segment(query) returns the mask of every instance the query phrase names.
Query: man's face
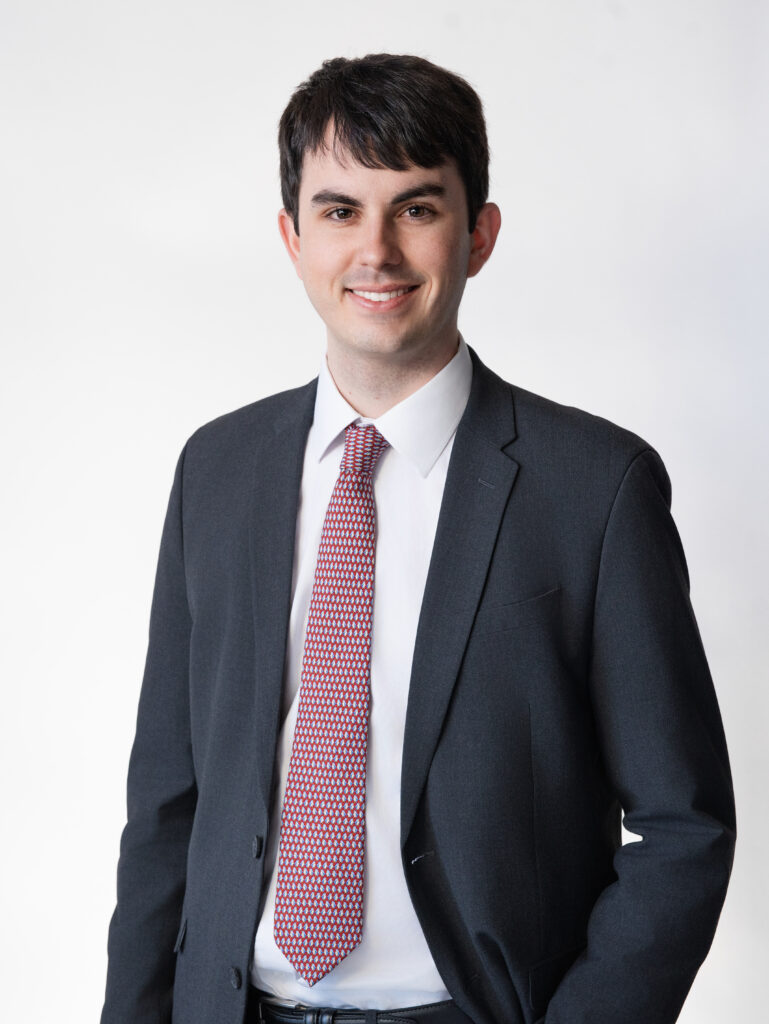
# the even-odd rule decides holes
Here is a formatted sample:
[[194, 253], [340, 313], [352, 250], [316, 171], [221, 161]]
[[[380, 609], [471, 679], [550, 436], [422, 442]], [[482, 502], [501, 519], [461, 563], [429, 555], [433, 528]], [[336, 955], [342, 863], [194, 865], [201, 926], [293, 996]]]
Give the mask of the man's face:
[[329, 353], [348, 358], [362, 355], [393, 360], [431, 359], [442, 353], [448, 357], [456, 349], [458, 309], [467, 277], [476, 274], [490, 254], [498, 227], [498, 210], [491, 203], [482, 209], [477, 230], [470, 235], [464, 185], [453, 160], [432, 170], [412, 165], [405, 171], [366, 168], [346, 154], [336, 155], [332, 147], [304, 157], [298, 207], [299, 236], [288, 213], [281, 211], [279, 221], [282, 236], [311, 302], [327, 326]]

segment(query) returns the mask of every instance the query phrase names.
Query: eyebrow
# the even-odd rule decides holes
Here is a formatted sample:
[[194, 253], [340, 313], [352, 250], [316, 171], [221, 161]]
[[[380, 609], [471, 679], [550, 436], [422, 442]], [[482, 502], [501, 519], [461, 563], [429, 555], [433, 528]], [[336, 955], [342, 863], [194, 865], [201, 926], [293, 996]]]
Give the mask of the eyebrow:
[[[390, 202], [391, 207], [413, 199], [428, 197], [443, 197], [446, 193], [444, 186], [433, 182], [423, 182], [397, 194]], [[312, 196], [311, 205], [318, 206], [338, 204], [358, 209], [362, 208], [363, 204], [360, 200], [346, 194], [330, 190], [321, 190]]]

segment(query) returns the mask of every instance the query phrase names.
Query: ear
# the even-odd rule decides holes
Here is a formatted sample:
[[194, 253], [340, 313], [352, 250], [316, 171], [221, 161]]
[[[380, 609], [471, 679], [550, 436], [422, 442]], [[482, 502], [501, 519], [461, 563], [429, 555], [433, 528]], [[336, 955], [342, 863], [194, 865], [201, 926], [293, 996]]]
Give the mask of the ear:
[[278, 218], [278, 225], [280, 234], [289, 256], [300, 279], [302, 278], [300, 259], [300, 238], [294, 226], [294, 222], [292, 217], [284, 208], [279, 211]]
[[471, 248], [468, 259], [468, 277], [474, 276], [478, 273], [489, 258], [494, 248], [501, 225], [501, 213], [498, 206], [494, 203], [487, 203], [479, 210], [475, 228], [471, 235]]

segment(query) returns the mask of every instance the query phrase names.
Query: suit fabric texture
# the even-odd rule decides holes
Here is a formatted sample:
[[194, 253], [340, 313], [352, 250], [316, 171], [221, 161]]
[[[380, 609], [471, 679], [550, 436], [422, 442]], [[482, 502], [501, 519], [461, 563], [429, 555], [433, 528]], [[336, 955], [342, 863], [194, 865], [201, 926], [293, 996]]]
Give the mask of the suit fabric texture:
[[[710, 946], [728, 883], [735, 835], [734, 804], [726, 749], [717, 703], [690, 600], [686, 562], [670, 512], [670, 482], [658, 454], [644, 440], [602, 419], [556, 404], [502, 381], [471, 351], [474, 372], [470, 397], [455, 437], [422, 606], [413, 659], [403, 756], [400, 836], [408, 890], [436, 964], [453, 999], [476, 1024], [672, 1024]], [[164, 526], [151, 613], [149, 644], [128, 778], [128, 814], [118, 866], [118, 901], [110, 926], [107, 989], [101, 1024], [242, 1024], [260, 898], [271, 801], [291, 594], [294, 535], [304, 447], [314, 408], [315, 381], [220, 417], [191, 435], [178, 461]], [[621, 845], [621, 814], [628, 829], [643, 839]]]

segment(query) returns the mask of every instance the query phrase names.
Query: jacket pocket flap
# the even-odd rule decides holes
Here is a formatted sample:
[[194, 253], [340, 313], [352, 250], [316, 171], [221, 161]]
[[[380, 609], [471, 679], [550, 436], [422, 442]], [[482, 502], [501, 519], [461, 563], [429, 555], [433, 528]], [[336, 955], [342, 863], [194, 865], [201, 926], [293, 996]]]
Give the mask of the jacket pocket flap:
[[553, 613], [557, 608], [561, 590], [561, 586], [555, 586], [547, 590], [518, 601], [481, 607], [478, 612], [473, 631], [473, 636], [484, 636], [507, 630], [531, 625]]

